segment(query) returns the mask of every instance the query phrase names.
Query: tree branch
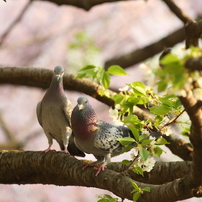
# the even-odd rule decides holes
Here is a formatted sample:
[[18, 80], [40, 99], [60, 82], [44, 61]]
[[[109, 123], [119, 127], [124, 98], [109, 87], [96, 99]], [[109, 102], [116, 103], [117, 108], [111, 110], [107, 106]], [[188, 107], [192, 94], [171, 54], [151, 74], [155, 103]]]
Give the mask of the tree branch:
[[[192, 169], [193, 165], [193, 161], [180, 161], [176, 162], [156, 162], [154, 167], [153, 168], [150, 172], [144, 172], [144, 176], [136, 174], [131, 170], [130, 170], [126, 173], [134, 180], [145, 183], [154, 184], [158, 185], [170, 182], [176, 179], [181, 178], [189, 174]], [[112, 162], [107, 165], [107, 169], [113, 170], [120, 173], [125, 172], [125, 171], [128, 167], [129, 164], [122, 164], [119, 162]]]
[[192, 20], [188, 21], [185, 25], [185, 35], [186, 45], [186, 49], [188, 49], [191, 45], [194, 46], [198, 47], [198, 41], [199, 39], [202, 35], [202, 20], [200, 20], [197, 22], [196, 22]]
[[[5, 84], [22, 85], [34, 87], [44, 88], [45, 89], [49, 87], [53, 73], [53, 71], [48, 69], [39, 68], [19, 67], [0, 67], [0, 84]], [[109, 98], [105, 96], [100, 96], [99, 91], [103, 89], [102, 86], [99, 85], [87, 79], [74, 79], [75, 75], [65, 73], [64, 76], [64, 88], [67, 90], [72, 90], [85, 93], [86, 94], [91, 96], [108, 105], [108, 106], [112, 106], [114, 105], [114, 101]], [[107, 91], [109, 95], [113, 95], [115, 93], [109, 90]]]
[[139, 49], [125, 55], [121, 56], [120, 57], [111, 59], [105, 62], [104, 68], [107, 69], [109, 66], [114, 65], [119, 65], [123, 68], [126, 68], [139, 63], [147, 59], [164, 50], [165, 48], [174, 46], [176, 44], [184, 40], [185, 36], [184, 35], [184, 28], [182, 28], [174, 32], [168, 36], [160, 40], [141, 49]]
[[[0, 166], [1, 168], [0, 183], [7, 184], [34, 184], [38, 183], [47, 184], [53, 184], [63, 186], [79, 186], [94, 187], [108, 190], [114, 193], [115, 195], [132, 200], [132, 195], [131, 191], [134, 189], [131, 183], [131, 178], [122, 174], [120, 174], [112, 170], [107, 169], [96, 177], [94, 168], [88, 168], [82, 171], [83, 163], [72, 156], [58, 152], [49, 152], [45, 153], [28, 151], [10, 151], [4, 150], [0, 152]], [[135, 181], [138, 185], [138, 186], [142, 188], [147, 186], [151, 188], [151, 193], [145, 193], [140, 197], [139, 201], [144, 202], [148, 201], [152, 202], [157, 201], [162, 201], [169, 202], [189, 198], [194, 196], [192, 190], [193, 188], [190, 184], [189, 176], [186, 176], [180, 179], [177, 179], [171, 182], [160, 185], [156, 185], [146, 184]]]
[[[77, 7], [85, 10], [88, 11], [93, 7], [97, 5], [104, 4], [102, 3], [107, 3], [123, 1], [130, 1], [128, 0], [40, 0], [43, 1], [48, 1], [56, 4], [60, 6], [61, 5], [69, 5]], [[37, 1], [39, 0], [34, 0]]]
[[181, 10], [172, 0], [164, 0], [164, 1], [172, 12], [185, 24], [189, 21], [193, 20]]
[[[191, 130], [190, 139], [192, 143], [194, 148], [193, 155], [193, 176], [192, 176], [194, 181], [197, 185], [201, 185], [202, 177], [202, 172], [201, 174], [202, 167], [202, 163], [201, 159], [202, 155], [202, 146], [201, 148], [202, 142], [202, 115], [201, 106], [202, 106], [200, 101], [197, 101], [193, 95], [192, 91], [190, 89], [186, 89], [186, 97], [180, 97], [180, 100], [188, 114], [192, 123], [191, 128]], [[202, 195], [202, 191], [201, 191], [198, 193]]]
[[32, 2], [32, 0], [29, 0], [19, 15], [7, 29], [3, 35], [1, 36], [0, 41], [0, 46], [1, 46], [9, 34], [12, 30], [22, 18], [30, 6]]

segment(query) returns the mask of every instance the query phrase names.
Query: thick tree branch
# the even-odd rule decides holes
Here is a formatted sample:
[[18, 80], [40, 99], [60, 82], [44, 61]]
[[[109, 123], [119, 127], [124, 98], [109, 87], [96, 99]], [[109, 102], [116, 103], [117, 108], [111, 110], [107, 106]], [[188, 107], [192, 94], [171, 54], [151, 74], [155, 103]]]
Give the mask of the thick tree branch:
[[[129, 0], [40, 0], [43, 1], [48, 1], [56, 4], [60, 6], [61, 5], [69, 5], [77, 7], [85, 10], [88, 11], [93, 7], [97, 5], [104, 4], [102, 3], [107, 3], [123, 1], [131, 1]], [[33, 1], [37, 1], [39, 0], [35, 0]]]
[[164, 135], [162, 136], [171, 144], [167, 144], [166, 147], [168, 147], [172, 152], [174, 154], [178, 156], [184, 160], [189, 161], [193, 160], [192, 159], [193, 151], [193, 146], [189, 143], [188, 143], [181, 139], [177, 136], [176, 135], [172, 135], [168, 136]]
[[[53, 184], [63, 186], [67, 186], [71, 185], [93, 187], [109, 190], [118, 196], [132, 200], [132, 196], [131, 192], [133, 189], [131, 182], [131, 178], [108, 169], [101, 173], [96, 177], [94, 168], [88, 168], [82, 171], [83, 163], [75, 158], [66, 154], [57, 152], [49, 152], [45, 153], [28, 151], [10, 151], [4, 150], [0, 152], [0, 167], [1, 165], [0, 183], [7, 184], [34, 184], [38, 183], [47, 184]], [[189, 175], [184, 177], [162, 185], [154, 185], [135, 182], [142, 188], [147, 186], [151, 188], [151, 193], [145, 193], [140, 197], [139, 201], [144, 202], [148, 201], [152, 202], [161, 201], [169, 202], [189, 198], [194, 196], [192, 184], [191, 185]], [[114, 186], [115, 183], [118, 186]]]
[[192, 20], [188, 21], [185, 25], [185, 34], [186, 46], [187, 50], [191, 45], [194, 46], [198, 47], [198, 43], [199, 39], [202, 35], [202, 20], [200, 20], [197, 22], [196, 22]]
[[[202, 172], [201, 174], [202, 167], [202, 163], [201, 159], [202, 155], [202, 146], [201, 148], [202, 142], [202, 115], [201, 106], [202, 106], [200, 101], [197, 101], [193, 95], [192, 91], [190, 89], [186, 89], [186, 97], [180, 97], [181, 102], [184, 106], [184, 107], [188, 114], [192, 123], [191, 128], [191, 133], [190, 138], [194, 148], [193, 155], [193, 177], [194, 183], [198, 184], [196, 185], [201, 185], [202, 177]], [[202, 196], [202, 191], [198, 194], [201, 194]]]
[[141, 49], [139, 49], [125, 55], [116, 58], [111, 59], [107, 61], [106, 62], [104, 66], [106, 70], [110, 65], [119, 65], [123, 68], [126, 68], [132, 66], [141, 62], [147, 59], [164, 50], [165, 48], [174, 46], [176, 44], [184, 40], [185, 37], [184, 32], [184, 28], [182, 28], [174, 32], [168, 36], [160, 40]]
[[[156, 163], [153, 169], [149, 172], [144, 172], [144, 176], [136, 174], [131, 170], [126, 173], [134, 180], [145, 183], [154, 184], [162, 184], [173, 181], [174, 180], [178, 178], [181, 178], [189, 174], [192, 169], [193, 166], [193, 162], [191, 161], [180, 161], [176, 162], [156, 162]], [[120, 173], [125, 171], [127, 168], [129, 164], [122, 164], [119, 162], [112, 162], [114, 163], [109, 163], [107, 166], [107, 168], [115, 171]]]
[[[0, 84], [24, 85], [29, 86], [43, 88], [45, 89], [49, 87], [53, 73], [53, 71], [48, 69], [37, 68], [21, 67], [0, 67]], [[101, 86], [87, 79], [74, 79], [75, 75], [65, 73], [64, 76], [64, 88], [67, 90], [72, 90], [85, 93], [85, 94], [89, 95], [110, 106], [113, 106], [114, 102], [109, 98], [105, 96], [101, 96], [98, 91], [103, 90]], [[109, 90], [108, 91], [109, 95], [113, 95], [115, 93]]]
[[202, 71], [202, 57], [199, 57], [195, 58], [191, 58], [186, 61], [185, 67], [193, 71], [195, 70]]

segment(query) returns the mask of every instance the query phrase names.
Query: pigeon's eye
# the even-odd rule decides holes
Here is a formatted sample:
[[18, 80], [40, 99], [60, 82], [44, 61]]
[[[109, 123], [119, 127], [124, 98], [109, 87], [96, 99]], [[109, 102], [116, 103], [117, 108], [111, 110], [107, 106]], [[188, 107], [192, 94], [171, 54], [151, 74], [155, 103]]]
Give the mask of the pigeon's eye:
[[88, 102], [87, 99], [84, 103], [86, 104]]

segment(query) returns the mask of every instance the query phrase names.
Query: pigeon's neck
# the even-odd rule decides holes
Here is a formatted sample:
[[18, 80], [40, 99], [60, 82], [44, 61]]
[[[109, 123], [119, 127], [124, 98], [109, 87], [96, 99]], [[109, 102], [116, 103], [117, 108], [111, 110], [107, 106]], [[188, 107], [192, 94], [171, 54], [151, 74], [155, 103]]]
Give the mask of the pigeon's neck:
[[81, 113], [79, 117], [77, 122], [76, 125], [75, 129], [74, 134], [76, 138], [82, 139], [84, 140], [89, 138], [93, 136], [96, 132], [98, 128], [98, 121], [93, 109], [86, 109], [79, 112], [81, 112]]
[[60, 92], [60, 93], [64, 93], [63, 82], [63, 78], [60, 78], [58, 81], [56, 77], [53, 77], [53, 78], [50, 85], [49, 89], [51, 89], [51, 91]]

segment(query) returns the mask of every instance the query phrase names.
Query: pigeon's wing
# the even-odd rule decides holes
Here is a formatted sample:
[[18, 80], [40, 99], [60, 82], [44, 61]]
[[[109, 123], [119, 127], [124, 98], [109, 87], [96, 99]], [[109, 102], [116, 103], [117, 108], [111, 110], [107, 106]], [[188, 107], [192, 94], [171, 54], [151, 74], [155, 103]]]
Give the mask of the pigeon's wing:
[[42, 114], [41, 116], [42, 110], [42, 101], [40, 101], [37, 105], [36, 112], [38, 121], [41, 126], [42, 126]]
[[65, 96], [63, 110], [64, 114], [69, 126], [71, 126], [71, 116], [73, 108], [71, 103]]
[[129, 136], [129, 132], [122, 127], [119, 127], [106, 122], [100, 120], [99, 123], [99, 128], [96, 133], [96, 136], [94, 142], [94, 146], [99, 149], [107, 153], [112, 153], [116, 151], [116, 153], [121, 151], [123, 147], [117, 139], [120, 138], [127, 136]]

